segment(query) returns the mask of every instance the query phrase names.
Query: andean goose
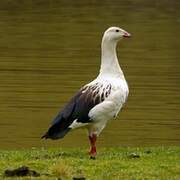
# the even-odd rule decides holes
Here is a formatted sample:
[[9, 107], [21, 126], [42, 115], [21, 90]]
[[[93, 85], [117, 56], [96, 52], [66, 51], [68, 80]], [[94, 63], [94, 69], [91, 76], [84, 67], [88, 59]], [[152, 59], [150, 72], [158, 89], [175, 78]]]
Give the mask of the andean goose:
[[58, 139], [62, 138], [72, 129], [86, 126], [89, 134], [89, 138], [91, 146], [90, 155], [94, 159], [96, 155], [96, 140], [98, 136], [106, 125], [109, 120], [115, 118], [120, 110], [127, 99], [129, 91], [128, 86], [123, 73], [119, 65], [117, 56], [116, 52], [116, 48], [118, 41], [125, 37], [130, 37], [130, 34], [124, 30], [118, 27], [109, 27], [105, 32], [102, 39], [101, 50], [101, 65], [99, 74], [96, 79], [82, 87], [69, 102], [59, 113], [53, 121], [51, 126], [42, 138]]

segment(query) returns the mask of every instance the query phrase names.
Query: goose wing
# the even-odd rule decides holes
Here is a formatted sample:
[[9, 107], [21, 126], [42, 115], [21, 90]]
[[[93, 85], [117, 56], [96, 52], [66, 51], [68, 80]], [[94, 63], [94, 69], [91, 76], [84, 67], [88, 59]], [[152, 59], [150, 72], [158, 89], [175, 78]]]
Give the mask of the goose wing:
[[69, 102], [59, 113], [53, 121], [51, 126], [47, 132], [42, 138], [47, 138], [56, 139], [64, 137], [65, 134], [72, 128], [77, 127], [75, 126], [71, 126], [74, 122], [77, 124], [91, 123], [93, 119], [90, 119], [89, 115], [89, 111], [97, 105], [104, 101], [104, 99], [108, 97], [111, 92], [111, 85], [109, 84], [103, 85], [105, 84], [99, 83], [93, 83], [95, 84], [90, 84], [85, 86], [78, 91], [77, 93]]

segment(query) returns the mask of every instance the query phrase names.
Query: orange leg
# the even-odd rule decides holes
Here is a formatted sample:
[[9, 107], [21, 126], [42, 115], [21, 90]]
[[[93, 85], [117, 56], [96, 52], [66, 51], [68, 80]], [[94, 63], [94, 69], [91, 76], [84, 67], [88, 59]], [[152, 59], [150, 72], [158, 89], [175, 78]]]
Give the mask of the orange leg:
[[96, 153], [97, 153], [96, 150], [96, 145], [97, 135], [95, 134], [91, 135], [93, 136], [89, 136], [90, 143], [91, 147], [91, 149], [89, 153], [90, 154], [90, 158], [95, 159]]

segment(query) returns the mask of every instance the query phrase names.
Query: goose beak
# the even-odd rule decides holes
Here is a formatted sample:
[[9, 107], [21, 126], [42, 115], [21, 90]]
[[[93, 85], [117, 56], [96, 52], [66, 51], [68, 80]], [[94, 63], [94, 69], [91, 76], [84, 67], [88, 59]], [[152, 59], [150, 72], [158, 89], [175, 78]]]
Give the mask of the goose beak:
[[131, 34], [127, 32], [124, 32], [123, 38], [124, 37], [128, 38], [131, 37]]

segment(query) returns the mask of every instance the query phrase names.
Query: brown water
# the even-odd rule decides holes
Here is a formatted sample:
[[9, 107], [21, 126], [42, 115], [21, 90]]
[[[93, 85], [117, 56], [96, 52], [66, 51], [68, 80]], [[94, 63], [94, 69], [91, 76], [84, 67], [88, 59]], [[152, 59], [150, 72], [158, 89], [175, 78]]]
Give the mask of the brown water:
[[11, 0], [7, 1], [3, 0], [0, 3], [0, 103], [0, 148], [8, 149], [13, 148], [46, 147], [59, 146], [67, 147], [71, 146], [78, 147], [88, 146], [86, 130], [78, 130], [68, 134], [62, 141], [44, 141], [39, 138], [47, 129], [51, 121], [57, 113], [75, 92], [84, 84], [95, 78], [98, 73], [100, 62], [100, 44], [103, 31], [108, 27], [114, 25], [119, 26], [125, 29], [134, 36], [130, 39], [121, 41], [118, 47], [119, 57], [120, 63], [130, 87], [130, 94], [127, 105], [120, 114], [117, 120], [111, 122], [104, 130], [99, 139], [99, 146], [125, 146], [129, 145], [133, 146], [162, 145], [180, 145], [180, 59], [179, 43], [180, 21], [179, 11], [180, 5], [179, 1], [158, 1], [128, 0], [123, 1], [113, 0], [109, 1], [105, 0], [101, 1], [94, 0], [90, 1], [71, 0], [57, 1], [29, 1]]

